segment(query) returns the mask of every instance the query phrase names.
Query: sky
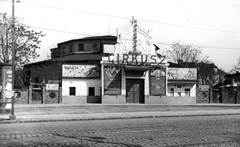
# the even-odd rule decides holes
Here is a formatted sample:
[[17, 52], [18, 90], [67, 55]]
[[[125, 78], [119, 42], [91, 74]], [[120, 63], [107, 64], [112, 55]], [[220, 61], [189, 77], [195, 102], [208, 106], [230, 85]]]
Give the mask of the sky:
[[[196, 47], [201, 47], [203, 54], [208, 55], [213, 62], [220, 68], [229, 71], [237, 62], [237, 60], [240, 56], [240, 1], [238, 0], [149, 0], [21, 0], [15, 3], [15, 16], [20, 18], [21, 22], [29, 26], [36, 31], [42, 31], [46, 36], [42, 38], [41, 48], [37, 51], [41, 57], [31, 62], [45, 60], [50, 53], [50, 49], [56, 47], [58, 43], [73, 39], [96, 35], [116, 35], [117, 29], [124, 30], [131, 26], [130, 21], [133, 15], [138, 22], [138, 26], [147, 31], [149, 30], [152, 37], [152, 41], [164, 51], [169, 48], [173, 42], [179, 42], [182, 44], [189, 44]], [[12, 0], [0, 0], [0, 13], [8, 13], [11, 17], [12, 13]]]

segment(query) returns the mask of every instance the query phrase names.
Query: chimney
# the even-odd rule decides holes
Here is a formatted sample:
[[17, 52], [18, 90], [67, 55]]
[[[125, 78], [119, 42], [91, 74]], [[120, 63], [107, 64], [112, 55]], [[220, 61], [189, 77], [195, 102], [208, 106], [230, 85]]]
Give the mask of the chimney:
[[178, 63], [179, 67], [181, 67], [183, 62], [183, 60], [182, 59], [178, 59]]

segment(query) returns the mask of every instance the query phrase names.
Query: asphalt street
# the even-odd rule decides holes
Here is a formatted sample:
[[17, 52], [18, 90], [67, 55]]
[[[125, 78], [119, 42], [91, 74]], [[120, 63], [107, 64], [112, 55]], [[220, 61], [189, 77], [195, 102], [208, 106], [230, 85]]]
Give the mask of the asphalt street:
[[0, 124], [0, 146], [66, 146], [95, 147], [126, 147], [175, 146], [219, 146], [240, 147], [240, 115], [221, 115], [219, 116], [203, 116], [181, 117], [166, 117], [154, 118], [132, 119], [95, 120], [59, 122], [24, 123]]

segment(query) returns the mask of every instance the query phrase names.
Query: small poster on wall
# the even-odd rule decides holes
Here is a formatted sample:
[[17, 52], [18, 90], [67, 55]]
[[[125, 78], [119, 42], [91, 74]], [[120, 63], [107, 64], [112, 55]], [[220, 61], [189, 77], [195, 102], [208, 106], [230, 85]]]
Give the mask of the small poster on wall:
[[150, 76], [150, 95], [158, 95], [156, 96], [162, 95], [166, 95], [166, 68], [163, 68], [159, 69], [155, 69], [151, 71]]
[[62, 65], [62, 76], [65, 77], [100, 77], [100, 67], [99, 67], [96, 65]]
[[105, 66], [104, 69], [104, 94], [107, 95], [120, 95], [121, 93], [121, 69], [117, 67], [113, 66]]
[[59, 84], [46, 84], [46, 90], [59, 90]]

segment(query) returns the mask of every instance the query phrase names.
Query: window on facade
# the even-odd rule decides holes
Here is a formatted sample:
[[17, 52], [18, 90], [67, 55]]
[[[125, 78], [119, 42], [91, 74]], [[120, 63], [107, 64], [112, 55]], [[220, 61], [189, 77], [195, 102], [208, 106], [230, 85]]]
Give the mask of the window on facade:
[[95, 96], [95, 87], [89, 87], [89, 91], [88, 95], [91, 96]]
[[36, 77], [35, 79], [35, 83], [39, 83], [39, 77]]
[[78, 46], [78, 51], [84, 51], [84, 44], [82, 43], [81, 42]]
[[94, 43], [93, 46], [93, 50], [96, 50], [97, 48], [97, 43]]
[[185, 96], [190, 96], [190, 89], [185, 89]]
[[73, 51], [72, 44], [70, 44], [69, 47], [69, 52], [72, 52]]
[[174, 88], [171, 88], [170, 91], [170, 96], [174, 96]]
[[69, 95], [76, 95], [76, 87], [69, 87]]
[[177, 88], [181, 88], [182, 86], [181, 85], [177, 85]]
[[61, 50], [61, 53], [65, 53], [65, 47], [63, 46]]
[[78, 51], [90, 51], [97, 50], [97, 43], [80, 43], [78, 47]]

